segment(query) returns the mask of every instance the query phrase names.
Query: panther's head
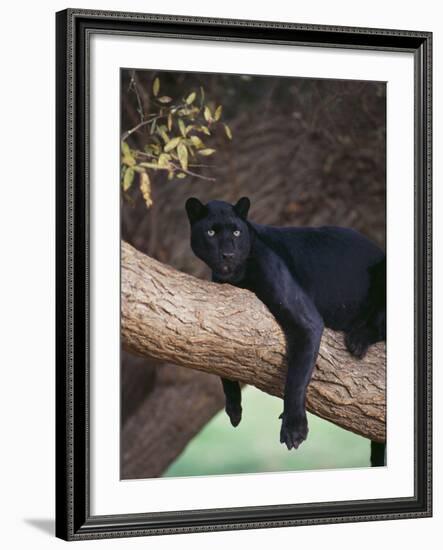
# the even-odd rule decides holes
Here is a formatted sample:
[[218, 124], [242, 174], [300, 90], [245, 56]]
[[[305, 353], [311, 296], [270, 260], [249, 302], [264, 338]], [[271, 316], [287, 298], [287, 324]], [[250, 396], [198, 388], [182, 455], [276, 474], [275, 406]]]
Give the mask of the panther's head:
[[213, 201], [203, 204], [196, 198], [189, 198], [186, 203], [186, 210], [191, 226], [191, 247], [195, 254], [211, 268], [219, 280], [227, 282], [235, 282], [241, 277], [244, 270], [245, 262], [250, 253], [251, 245], [251, 234], [246, 220], [250, 204], [249, 198], [243, 197], [235, 205], [222, 201]]

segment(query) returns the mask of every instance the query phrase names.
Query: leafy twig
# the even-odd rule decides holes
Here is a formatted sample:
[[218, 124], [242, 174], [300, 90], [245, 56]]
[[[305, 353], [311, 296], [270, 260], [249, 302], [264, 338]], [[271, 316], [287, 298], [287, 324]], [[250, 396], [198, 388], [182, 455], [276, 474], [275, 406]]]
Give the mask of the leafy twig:
[[[196, 106], [198, 95], [196, 90], [182, 96], [181, 100], [175, 101], [168, 95], [159, 95], [161, 85], [159, 77], [155, 78], [152, 84], [152, 101], [157, 107], [158, 112], [152, 113], [143, 109], [145, 97], [143, 88], [138, 86], [136, 71], [131, 71], [128, 92], [132, 91], [135, 95], [140, 122], [122, 134], [121, 139], [122, 156], [121, 160], [122, 166], [121, 175], [123, 191], [127, 192], [138, 177], [139, 188], [147, 207], [152, 205], [150, 174], [158, 170], [168, 171], [168, 179], [183, 179], [187, 175], [207, 181], [216, 181], [216, 178], [200, 174], [197, 170], [208, 167], [217, 168], [200, 162], [197, 157], [191, 163], [189, 156], [196, 157], [196, 153], [204, 157], [211, 155], [217, 151], [206, 144], [206, 136], [211, 136], [211, 130], [220, 124], [223, 128], [228, 139], [232, 140], [232, 133], [228, 125], [221, 121], [223, 105], [213, 106], [206, 102], [203, 88], [200, 88], [200, 107]], [[149, 124], [151, 125], [143, 151], [131, 147], [126, 140], [133, 134]], [[151, 104], [151, 98], [145, 102]]]
[[179, 166], [174, 163], [170, 161], [170, 164], [177, 170], [198, 178], [209, 181], [216, 181], [216, 178], [212, 177], [204, 176], [195, 172], [191, 171], [188, 169], [183, 169], [183, 167]]
[[145, 120], [141, 122], [131, 129], [125, 132], [122, 136], [122, 141], [126, 141], [127, 138], [142, 127], [160, 118], [163, 115], [157, 114], [156, 115], [149, 119]]
[[138, 105], [138, 114], [139, 112], [141, 122], [144, 122], [144, 112], [142, 103], [137, 85], [135, 74], [135, 71], [131, 71], [131, 78], [129, 88], [133, 90], [136, 96]]

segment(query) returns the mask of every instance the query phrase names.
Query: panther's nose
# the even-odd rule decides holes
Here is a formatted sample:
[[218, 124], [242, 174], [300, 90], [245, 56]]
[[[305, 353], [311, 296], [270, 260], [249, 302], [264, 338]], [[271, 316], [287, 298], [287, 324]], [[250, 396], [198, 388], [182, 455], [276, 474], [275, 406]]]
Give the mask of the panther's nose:
[[230, 259], [234, 257], [234, 253], [232, 252], [223, 252], [222, 254], [222, 258], [225, 259]]

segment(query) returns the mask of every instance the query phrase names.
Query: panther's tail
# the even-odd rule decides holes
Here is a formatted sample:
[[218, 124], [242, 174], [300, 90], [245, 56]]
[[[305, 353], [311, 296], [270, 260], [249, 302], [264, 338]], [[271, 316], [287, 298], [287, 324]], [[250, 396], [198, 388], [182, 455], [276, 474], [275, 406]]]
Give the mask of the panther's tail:
[[381, 341], [386, 340], [386, 257], [375, 265], [370, 270], [371, 282], [367, 301], [369, 317], [372, 321], [374, 327], [377, 331], [377, 340]]
[[378, 467], [386, 465], [386, 443], [379, 443], [371, 440], [371, 455], [370, 457], [371, 467]]
[[[376, 332], [376, 336], [377, 340], [386, 340], [386, 259], [384, 259], [371, 268], [371, 285], [367, 302], [371, 303], [372, 324]], [[371, 441], [371, 456], [370, 458], [372, 467], [386, 466], [386, 444]]]

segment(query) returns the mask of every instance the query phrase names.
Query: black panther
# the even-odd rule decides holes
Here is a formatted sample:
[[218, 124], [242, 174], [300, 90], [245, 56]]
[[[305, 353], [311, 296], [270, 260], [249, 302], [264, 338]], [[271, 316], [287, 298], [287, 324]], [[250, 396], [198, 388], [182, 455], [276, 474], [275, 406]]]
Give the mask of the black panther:
[[[218, 200], [203, 204], [196, 198], [187, 199], [186, 209], [191, 227], [191, 246], [194, 253], [211, 268], [213, 282], [227, 283], [252, 291], [268, 308], [282, 328], [286, 338], [288, 370], [285, 385], [280, 441], [290, 449], [297, 449], [307, 436], [308, 428], [305, 405], [306, 392], [316, 360], [324, 327], [344, 332], [347, 349], [356, 357], [362, 358], [371, 344], [386, 339], [386, 264], [384, 252], [375, 244], [355, 230], [339, 227], [277, 227], [257, 224], [247, 219], [250, 203], [249, 198], [243, 197], [234, 205]], [[234, 428], [240, 423], [242, 411], [239, 382], [222, 379], [226, 402], [226, 411]], [[372, 444], [372, 465], [384, 465], [384, 449]]]

